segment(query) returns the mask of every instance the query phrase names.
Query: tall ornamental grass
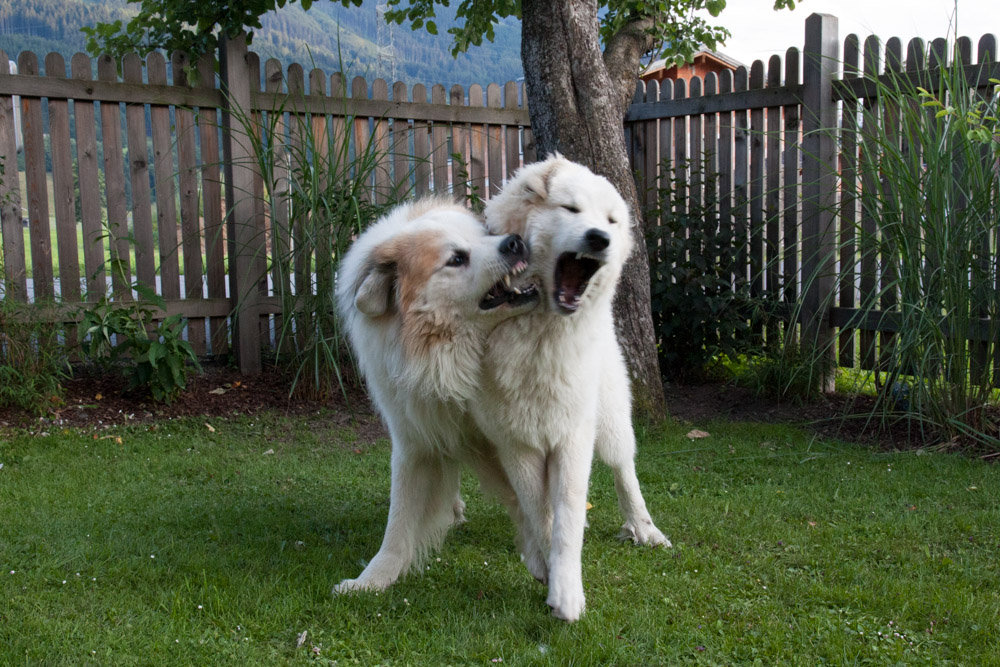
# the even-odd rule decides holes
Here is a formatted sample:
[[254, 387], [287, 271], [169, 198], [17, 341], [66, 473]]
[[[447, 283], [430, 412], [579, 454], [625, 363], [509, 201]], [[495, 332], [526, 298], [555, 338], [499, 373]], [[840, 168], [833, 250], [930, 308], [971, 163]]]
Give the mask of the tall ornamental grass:
[[275, 318], [276, 362], [292, 374], [292, 393], [321, 399], [342, 391], [350, 376], [349, 352], [336, 313], [334, 283], [339, 262], [355, 237], [396, 202], [410, 194], [409, 175], [390, 180], [387, 166], [393, 162], [391, 151], [375, 131], [355, 132], [358, 123], [365, 125], [371, 121], [351, 116], [345, 109], [337, 116], [297, 113], [301, 101], [291, 97], [267, 114], [234, 114], [251, 149], [255, 168], [263, 179], [262, 203], [269, 230], [267, 266], [274, 294], [280, 298], [282, 316]]
[[962, 66], [932, 62], [933, 67], [916, 77], [899, 74], [870, 79], [878, 89], [874, 104], [860, 105], [856, 142], [860, 149], [857, 161], [858, 187], [841, 195], [859, 202], [861, 214], [853, 234], [857, 240], [856, 266], [841, 266], [838, 276], [862, 276], [869, 265], [878, 267], [874, 286], [859, 282], [860, 307], [849, 328], [874, 320], [892, 333], [858, 339], [860, 358], [876, 361], [859, 380], [876, 385], [879, 395], [879, 415], [884, 418], [906, 417], [927, 437], [939, 440], [969, 439], [998, 448], [995, 393], [1000, 378], [1000, 286], [998, 235], [1000, 224], [1000, 133], [997, 117], [1000, 81], [992, 80], [988, 89], [974, 87]]

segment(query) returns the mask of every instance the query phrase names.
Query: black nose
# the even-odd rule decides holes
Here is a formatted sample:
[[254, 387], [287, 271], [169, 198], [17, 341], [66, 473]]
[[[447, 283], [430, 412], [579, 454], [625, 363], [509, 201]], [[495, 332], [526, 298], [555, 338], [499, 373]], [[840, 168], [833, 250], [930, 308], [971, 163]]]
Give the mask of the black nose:
[[521, 258], [526, 258], [528, 250], [526, 245], [521, 237], [516, 234], [509, 235], [501, 242], [500, 249], [501, 254], [505, 255], [509, 255]]
[[598, 252], [602, 251], [610, 245], [610, 235], [602, 230], [596, 228], [592, 228], [586, 232], [585, 239], [588, 247], [591, 251]]

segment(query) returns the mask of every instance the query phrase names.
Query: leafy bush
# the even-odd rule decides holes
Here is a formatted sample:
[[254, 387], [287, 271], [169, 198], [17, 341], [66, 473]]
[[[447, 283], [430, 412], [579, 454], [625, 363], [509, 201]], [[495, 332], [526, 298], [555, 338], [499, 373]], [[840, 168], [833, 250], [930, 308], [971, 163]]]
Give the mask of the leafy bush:
[[[674, 179], [671, 188], [658, 190], [661, 209], [653, 212], [661, 223], [651, 229], [648, 242], [651, 261], [651, 302], [659, 346], [661, 370], [668, 378], [684, 381], [701, 380], [712, 362], [722, 357], [733, 357], [746, 350], [750, 342], [750, 301], [748, 280], [731, 273], [738, 253], [731, 231], [720, 228], [716, 212], [718, 202], [708, 198], [700, 202], [686, 199], [686, 180]], [[716, 192], [714, 175], [703, 176], [707, 192]], [[670, 164], [664, 164], [661, 172], [668, 173]]]
[[57, 332], [50, 323], [42, 321], [38, 316], [39, 304], [21, 304], [0, 294], [0, 406], [17, 408], [36, 413], [43, 413], [59, 402], [62, 394], [62, 384], [70, 375], [70, 369], [64, 349]]
[[183, 321], [180, 315], [169, 316], [153, 327], [154, 310], [149, 304], [161, 307], [165, 305], [162, 298], [144, 289], [143, 294], [150, 300], [146, 303], [134, 302], [124, 307], [105, 298], [82, 310], [79, 332], [81, 349], [85, 357], [105, 370], [115, 367], [121, 368], [129, 382], [129, 390], [145, 386], [155, 401], [170, 403], [187, 387], [188, 362], [198, 367], [198, 361], [191, 345], [182, 339]]

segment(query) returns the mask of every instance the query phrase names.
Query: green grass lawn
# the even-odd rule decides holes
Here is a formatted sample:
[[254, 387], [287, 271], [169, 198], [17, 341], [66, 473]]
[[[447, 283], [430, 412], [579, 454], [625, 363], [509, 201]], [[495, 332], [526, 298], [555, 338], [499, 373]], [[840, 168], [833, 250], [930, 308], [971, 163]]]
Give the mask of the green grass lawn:
[[876, 452], [858, 445], [820, 441], [793, 427], [739, 423], [695, 424], [712, 435], [694, 442], [684, 437], [691, 425], [672, 424], [640, 434], [639, 472], [651, 512], [675, 547], [655, 550], [617, 543], [619, 520], [609, 473], [599, 466], [592, 480], [590, 526], [583, 554], [588, 610], [582, 621], [569, 626], [549, 616], [543, 587], [530, 578], [513, 550], [513, 530], [498, 504], [479, 495], [473, 478], [465, 480], [469, 522], [451, 532], [443, 548], [423, 569], [384, 593], [332, 598], [330, 588], [342, 578], [356, 576], [380, 544], [388, 503], [389, 443], [366, 443], [330, 418], [270, 415], [225, 420], [194, 419], [92, 432], [0, 433], [0, 664], [325, 664], [514, 665], [762, 664], [766, 665], [871, 664], [1000, 664], [1000, 468], [958, 455]]

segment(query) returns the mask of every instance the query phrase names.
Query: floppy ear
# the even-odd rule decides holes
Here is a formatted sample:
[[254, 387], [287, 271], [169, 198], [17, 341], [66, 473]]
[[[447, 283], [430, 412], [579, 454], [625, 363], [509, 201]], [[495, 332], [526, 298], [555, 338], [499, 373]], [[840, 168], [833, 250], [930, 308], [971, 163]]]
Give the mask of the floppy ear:
[[355, 304], [359, 311], [370, 317], [378, 317], [390, 311], [394, 305], [394, 288], [396, 280], [396, 264], [393, 258], [386, 255], [385, 248], [380, 247], [376, 249], [357, 290], [355, 296]]
[[532, 204], [538, 204], [548, 199], [550, 180], [564, 158], [558, 154], [532, 168], [522, 184], [525, 199]]

